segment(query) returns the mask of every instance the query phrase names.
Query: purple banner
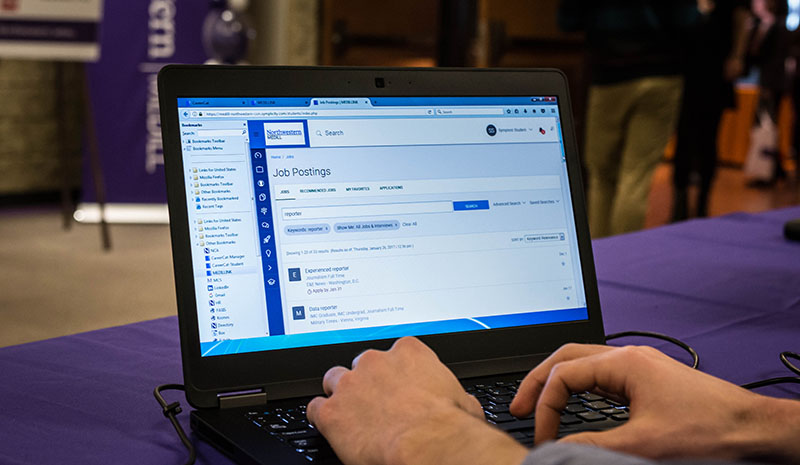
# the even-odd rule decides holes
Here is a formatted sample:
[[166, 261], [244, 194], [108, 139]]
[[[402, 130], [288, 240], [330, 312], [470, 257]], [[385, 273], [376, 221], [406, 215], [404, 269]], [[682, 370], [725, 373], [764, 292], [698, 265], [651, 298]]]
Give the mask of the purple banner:
[[[156, 78], [159, 69], [169, 63], [203, 63], [207, 58], [201, 41], [202, 27], [210, 2], [206, 0], [106, 0], [100, 40], [102, 50], [100, 62], [86, 66], [100, 158], [105, 179], [108, 203], [166, 203], [166, 195]], [[87, 155], [84, 164], [83, 202], [95, 202], [94, 186]]]

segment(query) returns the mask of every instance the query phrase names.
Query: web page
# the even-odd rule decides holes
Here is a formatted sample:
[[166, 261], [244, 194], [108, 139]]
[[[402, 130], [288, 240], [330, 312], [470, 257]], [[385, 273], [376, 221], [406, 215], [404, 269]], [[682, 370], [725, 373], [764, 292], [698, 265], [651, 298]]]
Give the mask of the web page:
[[586, 319], [587, 314], [558, 114], [556, 97], [489, 99], [241, 99], [196, 99], [180, 99], [182, 146], [189, 190], [187, 198], [192, 233], [201, 351], [206, 356], [417, 335], [465, 331]]

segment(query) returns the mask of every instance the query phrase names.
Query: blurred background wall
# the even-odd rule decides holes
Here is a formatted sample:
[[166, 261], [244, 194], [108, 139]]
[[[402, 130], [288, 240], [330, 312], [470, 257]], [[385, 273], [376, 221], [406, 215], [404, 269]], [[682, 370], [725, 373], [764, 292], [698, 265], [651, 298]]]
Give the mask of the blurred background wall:
[[[58, 190], [65, 178], [72, 189], [79, 189], [80, 183], [82, 102], [79, 94], [69, 91], [82, 85], [77, 64], [64, 64], [37, 61], [0, 59], [0, 168], [0, 196], [13, 194], [36, 193]], [[62, 148], [69, 154], [67, 167], [63, 167], [57, 152]]]

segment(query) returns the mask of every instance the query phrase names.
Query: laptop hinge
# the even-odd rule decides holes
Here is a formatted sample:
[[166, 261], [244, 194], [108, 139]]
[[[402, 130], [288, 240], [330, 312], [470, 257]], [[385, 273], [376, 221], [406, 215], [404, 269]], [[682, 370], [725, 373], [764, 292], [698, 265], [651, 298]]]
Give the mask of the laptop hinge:
[[267, 404], [267, 394], [262, 390], [249, 390], [247, 391], [243, 391], [224, 393], [218, 393], [217, 395], [219, 402], [220, 409], [225, 409], [252, 406]]

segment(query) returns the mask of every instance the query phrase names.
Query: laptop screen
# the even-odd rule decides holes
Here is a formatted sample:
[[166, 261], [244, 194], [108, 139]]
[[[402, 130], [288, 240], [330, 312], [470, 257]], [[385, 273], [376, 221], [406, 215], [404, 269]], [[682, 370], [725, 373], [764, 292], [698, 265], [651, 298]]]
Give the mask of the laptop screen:
[[201, 355], [210, 356], [392, 338], [586, 320], [588, 316], [561, 131], [558, 98], [551, 96], [501, 97], [364, 97], [354, 98], [178, 98], [183, 164], [185, 170]]

